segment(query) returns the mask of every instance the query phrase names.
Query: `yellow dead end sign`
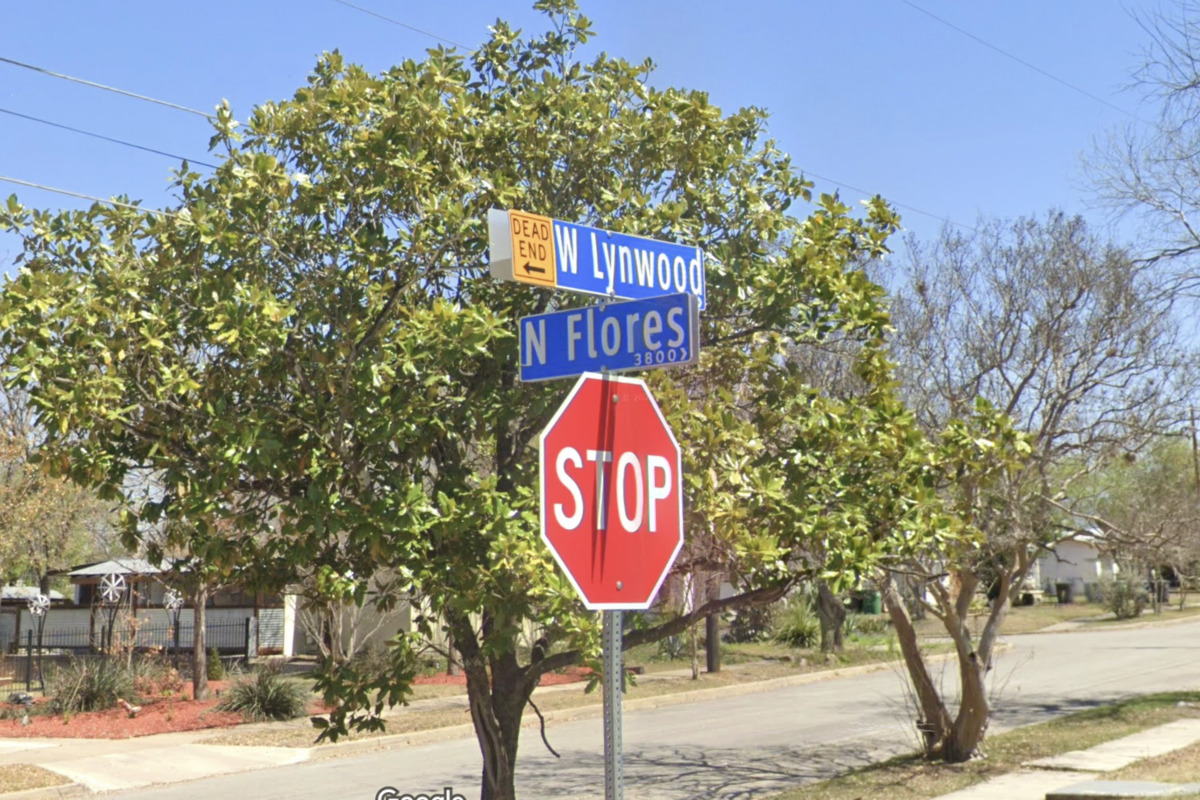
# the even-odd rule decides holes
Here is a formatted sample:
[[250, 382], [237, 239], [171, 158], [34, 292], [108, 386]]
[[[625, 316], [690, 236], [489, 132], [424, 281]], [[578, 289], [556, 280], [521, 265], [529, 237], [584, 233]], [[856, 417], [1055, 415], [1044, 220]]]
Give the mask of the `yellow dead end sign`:
[[557, 274], [553, 235], [553, 222], [551, 218], [526, 212], [509, 210], [509, 218], [512, 246], [512, 273], [515, 280], [550, 288], [557, 287]]

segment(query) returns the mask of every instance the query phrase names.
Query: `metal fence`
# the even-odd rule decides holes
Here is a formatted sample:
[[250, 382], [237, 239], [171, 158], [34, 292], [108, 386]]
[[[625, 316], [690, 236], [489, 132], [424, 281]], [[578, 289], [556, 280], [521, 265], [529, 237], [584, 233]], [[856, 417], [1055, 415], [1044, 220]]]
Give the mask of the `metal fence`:
[[[110, 629], [107, 625], [99, 624], [92, 628], [59, 628], [45, 631], [41, 638], [41, 648], [45, 651], [65, 651], [78, 654], [101, 652], [114, 649], [159, 650], [170, 652], [176, 650], [190, 650], [195, 642], [193, 625], [181, 623], [178, 629], [169, 625], [152, 625], [134, 626], [118, 623]], [[224, 653], [244, 653], [247, 648], [247, 635], [254, 632], [254, 619], [240, 621], [209, 624], [205, 626], [205, 648], [215, 648]], [[26, 629], [19, 638], [23, 641], [14, 641], [0, 633], [0, 653], [11, 653], [29, 646], [29, 638], [37, 646], [37, 634], [35, 630]]]
[[[17, 642], [10, 637], [0, 639], [0, 685], [23, 685], [26, 689], [43, 687], [44, 666], [69, 658], [88, 655], [102, 656], [130, 651], [153, 652], [176, 655], [190, 652], [194, 648], [193, 625], [148, 625], [140, 626], [117, 623], [110, 629], [102, 624], [94, 628], [58, 629], [43, 632], [40, 642], [35, 630], [27, 629]], [[257, 656], [257, 619], [249, 618], [242, 621], [206, 624], [205, 629], [205, 649], [216, 649], [221, 655], [240, 655], [248, 659]]]

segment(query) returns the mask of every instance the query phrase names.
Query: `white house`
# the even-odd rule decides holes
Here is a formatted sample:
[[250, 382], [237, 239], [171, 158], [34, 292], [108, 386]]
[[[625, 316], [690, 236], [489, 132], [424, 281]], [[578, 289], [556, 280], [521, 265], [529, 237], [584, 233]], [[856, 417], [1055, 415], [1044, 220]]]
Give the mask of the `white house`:
[[1037, 583], [1049, 597], [1055, 597], [1057, 584], [1063, 583], [1071, 585], [1074, 597], [1095, 597], [1094, 587], [1090, 592], [1088, 588], [1106, 580], [1114, 579], [1119, 573], [1119, 568], [1113, 557], [1102, 549], [1102, 542], [1095, 534], [1085, 534], [1072, 538], [1064, 539], [1052, 544], [1038, 559], [1035, 566]]

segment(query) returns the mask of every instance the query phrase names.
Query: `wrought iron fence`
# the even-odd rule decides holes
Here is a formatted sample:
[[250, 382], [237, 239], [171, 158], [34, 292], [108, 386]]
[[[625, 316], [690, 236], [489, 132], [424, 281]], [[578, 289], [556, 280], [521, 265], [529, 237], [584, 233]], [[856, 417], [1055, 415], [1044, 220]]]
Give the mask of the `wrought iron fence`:
[[[42, 677], [50, 663], [76, 656], [155, 651], [176, 655], [190, 652], [194, 646], [194, 626], [181, 624], [178, 629], [170, 625], [139, 625], [126, 623], [114, 625], [112, 631], [102, 624], [92, 628], [55, 628], [43, 631], [40, 641], [35, 630], [26, 629], [17, 641], [10, 635], [0, 634], [0, 684], [23, 685], [25, 689], [44, 688]], [[205, 649], [215, 649], [223, 655], [235, 654], [250, 658], [257, 656], [257, 620], [250, 618], [241, 621], [210, 623], [205, 626]]]

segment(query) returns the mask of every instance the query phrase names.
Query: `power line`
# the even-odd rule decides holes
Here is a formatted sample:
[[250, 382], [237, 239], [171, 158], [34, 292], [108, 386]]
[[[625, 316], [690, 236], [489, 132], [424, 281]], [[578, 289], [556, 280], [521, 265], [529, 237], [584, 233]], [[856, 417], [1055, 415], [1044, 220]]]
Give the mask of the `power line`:
[[[884, 198], [889, 204], [944, 223], [977, 233], [977, 229], [972, 226], [960, 223], [948, 218], [931, 213], [903, 203], [888, 200]], [[809, 170], [802, 170], [803, 174], [867, 196], [878, 194], [818, 174]]]
[[428, 31], [424, 30], [358, 5], [351, 3], [346, 0], [332, 0], [334, 2], [385, 21], [398, 26], [420, 34], [455, 46], [464, 50], [468, 50], [469, 48], [457, 42]]
[[122, 89], [60, 73], [44, 68], [0, 56], [0, 62], [37, 72], [42, 74], [144, 101], [211, 119], [215, 119], [215, 115], [185, 106]]
[[0, 174], [0, 181], [86, 200], [147, 213], [157, 214], [165, 217], [178, 218], [179, 214], [146, 207], [111, 199], [106, 199], [27, 181], [6, 176]]
[[[0, 62], [57, 78], [211, 119], [215, 119], [214, 115], [182, 105], [85, 79], [68, 75], [1, 56]], [[177, 160], [215, 169], [216, 165], [199, 160], [191, 159], [164, 151], [43, 119], [0, 107], [1, 113]], [[422, 35], [465, 49], [466, 45], [344, 0], [332, 0], [336, 3]], [[132, 208], [146, 209], [121, 203], [0, 176], [0, 180], [88, 200]], [[900, 202], [890, 201], [892, 205], [935, 220], [961, 228], [974, 231], [972, 227]], [[865, 190], [806, 170], [809, 175], [824, 181], [866, 195], [874, 194]], [[906, 0], [900, 0], [948, 25], [953, 26]], [[955, 28], [966, 35], [977, 38], [966, 32]]]
[[1127, 116], [1137, 121], [1149, 124], [1138, 116], [1115, 104], [1045, 70], [995, 45], [933, 13], [918, 5], [910, 0], [900, 0], [900, 2], [1001, 55], [1055, 82]]
[[[344, 0], [331, 0], [334, 2], [434, 39], [448, 43], [463, 49], [469, 49], [464, 45], [434, 33], [416, 27]], [[950, 219], [898, 202], [890, 202], [894, 206], [967, 230], [975, 231], [975, 227], [956, 222]], [[805, 169], [805, 173], [824, 181], [865, 195], [871, 195], [872, 193], [830, 178], [824, 177]]]
[[179, 161], [184, 161], [206, 167], [216, 169], [216, 165], [195, 159], [191, 159], [164, 151], [82, 129], [25, 114], [5, 108], [0, 107], [0, 113], [42, 124], [127, 147], [167, 157]]

